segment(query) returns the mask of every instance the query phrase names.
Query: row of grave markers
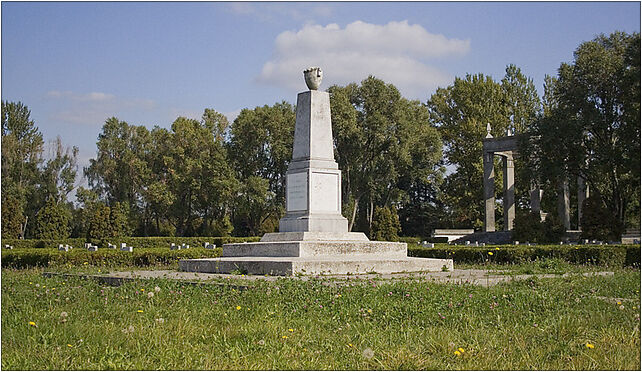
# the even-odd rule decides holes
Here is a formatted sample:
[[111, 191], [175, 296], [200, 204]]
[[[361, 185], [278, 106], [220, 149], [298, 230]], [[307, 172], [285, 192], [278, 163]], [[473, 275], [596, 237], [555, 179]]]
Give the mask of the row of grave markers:
[[[188, 249], [190, 246], [186, 244], [176, 245], [175, 243], [171, 243], [170, 250], [175, 250]], [[121, 243], [120, 251], [133, 252], [133, 247], [129, 246], [125, 243]], [[58, 249], [60, 251], [68, 251], [74, 247], [67, 244], [59, 244]], [[85, 248], [89, 251], [97, 251], [99, 247], [90, 243], [85, 243]], [[216, 244], [211, 244], [208, 242], [204, 242], [204, 249], [212, 249], [216, 248]], [[116, 245], [108, 243], [108, 249], [117, 249]], [[13, 249], [13, 247], [6, 245], [5, 248], [9, 249]]]

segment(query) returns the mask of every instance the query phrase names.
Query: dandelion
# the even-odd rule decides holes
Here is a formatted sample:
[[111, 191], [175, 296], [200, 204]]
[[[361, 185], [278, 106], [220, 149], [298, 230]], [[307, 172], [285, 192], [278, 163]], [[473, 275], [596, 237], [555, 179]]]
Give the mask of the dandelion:
[[28, 324], [31, 326], [37, 327], [36, 323], [32, 321], [31, 320]]
[[461, 352], [459, 350], [455, 350], [454, 353], [454, 355], [459, 356], [461, 355]]
[[153, 292], [149, 292], [147, 295], [147, 297], [151, 299], [153, 296], [154, 298], [154, 294]]
[[500, 248], [498, 247], [496, 247], [495, 250], [500, 250]]
[[464, 349], [460, 347], [459, 349], [458, 347], [458, 351], [461, 351], [459, 352], [464, 353], [465, 350]]
[[370, 314], [372, 314], [372, 309], [368, 309], [367, 312]]
[[585, 345], [588, 349], [594, 349], [595, 346], [592, 344], [587, 342]]
[[353, 346], [353, 344], [349, 343], [347, 345], [348, 348], [352, 348]]
[[68, 347], [72, 347], [72, 345], [71, 344], [67, 344]]
[[138, 309], [140, 310], [137, 310], [138, 313], [142, 313], [145, 311]]
[[84, 262], [83, 265], [88, 265], [88, 262]]
[[282, 336], [283, 339], [287, 339], [289, 337], [285, 335]]
[[157, 293], [161, 291], [161, 288], [157, 286], [155, 286], [154, 291]]
[[617, 303], [617, 305], [621, 305], [622, 304], [619, 300]]
[[236, 309], [236, 310], [240, 310], [243, 308], [241, 306], [237, 306]]
[[371, 348], [367, 348], [363, 350], [362, 354], [364, 358], [368, 359], [372, 359], [374, 356], [374, 352]]
[[290, 328], [287, 330], [290, 332], [294, 332], [294, 329]]
[[140, 291], [143, 292], [146, 290], [143, 288], [141, 288]]
[[490, 251], [489, 250], [488, 255], [492, 256], [493, 254], [494, 253]]

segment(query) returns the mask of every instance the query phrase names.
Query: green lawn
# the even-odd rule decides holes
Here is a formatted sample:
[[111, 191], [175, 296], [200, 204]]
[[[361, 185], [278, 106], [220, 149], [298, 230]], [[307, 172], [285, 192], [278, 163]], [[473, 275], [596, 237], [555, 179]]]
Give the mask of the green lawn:
[[351, 285], [328, 285], [327, 281], [287, 279], [252, 282], [249, 290], [239, 291], [223, 285], [190, 286], [163, 280], [129, 283], [119, 287], [104, 287], [93, 281], [42, 277], [40, 269], [14, 270], [2, 269], [2, 369], [110, 369], [235, 370], [276, 369], [280, 370], [443, 369], [640, 370], [640, 271], [619, 269], [610, 277], [584, 277], [577, 274], [567, 278], [517, 281], [488, 288], [413, 280], [395, 282], [350, 280]]

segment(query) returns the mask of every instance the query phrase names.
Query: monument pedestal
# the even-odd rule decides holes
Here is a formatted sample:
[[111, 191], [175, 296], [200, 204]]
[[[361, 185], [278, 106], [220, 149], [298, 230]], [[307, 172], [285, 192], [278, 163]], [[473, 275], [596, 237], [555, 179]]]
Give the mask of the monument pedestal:
[[374, 272], [385, 274], [398, 272], [437, 271], [444, 269], [453, 270], [453, 261], [449, 259], [407, 258], [407, 243], [371, 241], [362, 233], [292, 232], [264, 234], [260, 242], [224, 244], [222, 258], [216, 258], [181, 260], [179, 264], [179, 271], [214, 273], [226, 273], [239, 272], [252, 275], [284, 275], [307, 274], [311, 275], [332, 274], [360, 274]]
[[266, 233], [258, 243], [224, 244], [221, 258], [180, 260], [179, 270], [212, 273], [229, 273], [237, 271], [249, 274], [287, 275], [300, 274], [353, 274], [373, 272], [382, 273], [424, 271], [453, 270], [453, 261], [448, 259], [407, 258], [407, 243], [369, 241], [365, 234], [348, 232], [348, 220], [341, 215], [341, 173], [334, 159], [334, 155], [329, 96], [328, 92], [316, 91], [322, 74], [318, 68], [304, 71], [310, 91], [299, 93], [297, 99], [297, 108], [292, 160], [286, 173], [286, 214], [279, 222], [279, 233]]

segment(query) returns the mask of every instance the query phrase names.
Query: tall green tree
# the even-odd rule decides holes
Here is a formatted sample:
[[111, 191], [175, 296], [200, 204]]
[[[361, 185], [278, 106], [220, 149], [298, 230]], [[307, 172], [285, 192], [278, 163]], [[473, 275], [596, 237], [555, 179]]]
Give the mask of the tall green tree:
[[97, 146], [98, 150], [96, 159], [90, 159], [90, 165], [84, 169], [90, 187], [94, 190], [109, 203], [124, 202], [135, 208], [140, 206], [142, 188], [149, 171], [145, 159], [146, 152], [150, 150], [149, 142], [150, 138], [149, 131], [143, 126], [132, 126], [125, 122], [113, 117], [106, 120], [98, 137]]
[[44, 197], [53, 197], [59, 203], [66, 203], [68, 194], [72, 192], [75, 187], [75, 183], [77, 172], [77, 164], [78, 148], [75, 146], [65, 148], [59, 136], [50, 145], [50, 159], [46, 163], [42, 171], [42, 176], [41, 180]]
[[2, 135], [2, 195], [3, 217], [2, 232], [4, 236], [20, 237], [24, 238], [27, 230], [27, 223], [30, 217], [33, 221], [36, 212], [41, 206], [36, 203], [36, 188], [40, 179], [40, 167], [42, 163], [43, 143], [43, 138], [38, 128], [30, 117], [30, 111], [25, 104], [2, 101], [1, 107]]
[[[206, 118], [208, 110], [202, 122], [181, 117], [172, 124], [171, 146], [165, 158], [165, 165], [167, 169], [169, 189], [173, 195], [173, 203], [170, 209], [170, 213], [174, 218], [177, 235], [188, 235], [201, 234], [212, 229], [212, 225], [216, 220], [221, 219], [228, 213], [233, 198], [238, 187], [236, 178], [230, 166], [221, 136], [215, 137], [215, 132]], [[161, 188], [159, 196], [164, 194]]]
[[594, 40], [583, 43], [575, 50], [573, 63], [561, 63], [556, 81], [551, 79], [551, 107], [532, 130], [537, 139], [538, 171], [543, 177], [551, 178], [549, 168], [552, 162], [562, 165], [561, 173], [572, 179], [582, 175], [590, 186], [592, 194], [600, 199], [606, 209], [611, 211], [622, 227], [630, 217], [639, 222], [640, 168], [640, 33], [629, 34], [616, 32], [609, 35], [599, 35]]
[[[235, 233], [240, 234], [247, 232], [253, 235], [263, 231], [261, 225], [271, 220], [270, 226], [275, 226], [274, 220], [278, 221], [284, 210], [285, 198], [285, 175], [288, 164], [291, 159], [294, 133], [295, 115], [294, 107], [286, 101], [269, 106], [257, 107], [253, 109], [243, 109], [232, 124], [229, 131], [230, 137], [227, 146], [229, 157], [238, 178], [241, 182], [241, 195], [236, 199], [238, 203], [233, 220], [235, 225]], [[266, 183], [255, 178], [262, 178]], [[263, 187], [267, 183], [267, 190]]]
[[362, 230], [371, 231], [376, 207], [401, 206], [408, 205], [410, 199], [407, 194], [412, 190], [416, 192], [436, 189], [436, 184], [440, 181], [443, 170], [440, 166], [441, 154], [441, 140], [436, 128], [430, 125], [428, 109], [417, 101], [410, 101], [402, 97], [396, 87], [370, 76], [359, 85], [353, 84], [343, 87], [334, 85], [328, 89], [331, 96], [331, 109], [336, 159], [342, 172], [344, 209], [351, 231], [355, 226], [360, 215], [364, 223]]

